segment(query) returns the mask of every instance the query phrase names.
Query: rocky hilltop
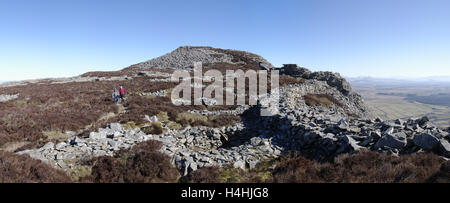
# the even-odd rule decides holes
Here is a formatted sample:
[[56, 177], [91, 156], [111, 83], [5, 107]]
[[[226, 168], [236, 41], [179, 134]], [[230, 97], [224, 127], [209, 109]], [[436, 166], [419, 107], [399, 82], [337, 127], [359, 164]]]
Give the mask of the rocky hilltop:
[[242, 65], [253, 62], [259, 63], [263, 63], [269, 68], [274, 67], [267, 60], [260, 56], [255, 54], [243, 51], [218, 49], [211, 47], [203, 47], [183, 46], [178, 48], [170, 53], [164, 55], [135, 65], [134, 66], [141, 68], [149, 68], [188, 69], [192, 69], [194, 62], [211, 63], [222, 63], [237, 64]]
[[[41, 160], [57, 168], [67, 171], [77, 170], [80, 166], [80, 160], [102, 156], [112, 156], [120, 150], [130, 148], [141, 142], [155, 140], [162, 142], [161, 152], [169, 156], [173, 165], [185, 176], [205, 166], [232, 167], [246, 169], [254, 169], [259, 161], [275, 158], [294, 150], [309, 158], [322, 161], [331, 160], [341, 154], [367, 150], [390, 154], [394, 156], [431, 151], [443, 157], [450, 158], [449, 129], [441, 129], [433, 125], [426, 117], [403, 120], [385, 121], [372, 117], [361, 96], [353, 90], [348, 82], [337, 73], [327, 72], [313, 72], [305, 68], [290, 64], [279, 67], [275, 67], [262, 57], [255, 54], [241, 51], [218, 49], [210, 47], [181, 47], [172, 52], [154, 59], [131, 66], [121, 71], [88, 73], [78, 77], [45, 82], [55, 85], [90, 82], [95, 83], [120, 81], [131, 86], [137, 83], [141, 85], [131, 88], [129, 101], [116, 112], [116, 120], [104, 119], [105, 125], [95, 129], [91, 128], [84, 134], [76, 130], [64, 132], [66, 140], [46, 143], [41, 147], [18, 150], [16, 154], [28, 154], [33, 158]], [[193, 63], [201, 61], [206, 68], [255, 69], [279, 70], [280, 74], [279, 107], [274, 115], [261, 117], [260, 112], [264, 103], [270, 102], [275, 91], [268, 94], [255, 106], [186, 108], [172, 107], [168, 98], [173, 84], [169, 84], [170, 70], [180, 69], [191, 70]], [[0, 96], [2, 100], [10, 102], [23, 94], [19, 91], [10, 91]], [[222, 124], [221, 118], [236, 118], [236, 122]], [[143, 89], [142, 85], [154, 87], [149, 89]], [[166, 86], [157, 88], [162, 81]], [[143, 83], [144, 79], [152, 84]], [[39, 81], [32, 84], [44, 83]], [[178, 112], [171, 112], [175, 108]]]

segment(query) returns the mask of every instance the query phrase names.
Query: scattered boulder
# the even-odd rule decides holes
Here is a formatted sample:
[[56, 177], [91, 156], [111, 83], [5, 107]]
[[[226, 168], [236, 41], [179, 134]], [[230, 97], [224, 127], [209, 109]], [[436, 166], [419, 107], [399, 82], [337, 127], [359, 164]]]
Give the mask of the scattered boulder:
[[13, 100], [18, 98], [19, 96], [19, 94], [10, 95], [2, 94], [4, 95], [0, 95], [0, 103], [3, 102], [5, 102]]
[[340, 91], [345, 95], [347, 95], [352, 92], [352, 89], [350, 84], [338, 73], [326, 72], [321, 71], [317, 72], [311, 73], [308, 79], [314, 79], [322, 81], [326, 81], [329, 86], [337, 88]]
[[450, 144], [447, 140], [443, 139], [438, 140], [440, 141], [440, 149], [441, 153], [445, 154], [444, 155], [444, 156], [449, 157], [450, 157]]
[[364, 147], [359, 146], [355, 140], [351, 137], [347, 135], [345, 135], [341, 140], [340, 145], [342, 146], [335, 152], [338, 154], [342, 153], [343, 152], [348, 149], [350, 151], [357, 151], [363, 148]]
[[289, 75], [295, 77], [309, 78], [309, 77], [312, 72], [306, 68], [300, 67], [296, 64], [283, 64], [283, 67], [279, 69], [281, 69], [281, 74]]
[[43, 151], [47, 150], [54, 149], [55, 144], [52, 142], [48, 142], [48, 143], [44, 145], [44, 146], [39, 149], [39, 151]]
[[67, 143], [63, 142], [56, 144], [55, 147], [56, 150], [60, 150], [64, 149], [67, 145]]
[[118, 123], [112, 123], [108, 125], [108, 128], [114, 131], [121, 131], [123, 130], [122, 126]]
[[439, 139], [432, 135], [428, 133], [423, 133], [415, 136], [413, 140], [415, 144], [421, 148], [421, 149], [428, 150], [432, 149], [439, 145], [440, 143]]
[[386, 134], [381, 138], [378, 141], [375, 145], [375, 148], [380, 148], [387, 147], [396, 149], [400, 149], [407, 145], [407, 141], [405, 133], [401, 132], [397, 133], [391, 134]]
[[159, 120], [157, 116], [153, 116], [149, 117], [147, 114], [145, 117], [147, 121], [152, 122], [159, 122]]
[[429, 122], [429, 118], [425, 116], [423, 117], [418, 120], [418, 122], [419, 126], [423, 127]]
[[89, 138], [94, 139], [100, 140], [101, 139], [106, 139], [107, 137], [106, 133], [102, 132], [91, 132]]
[[234, 163], [233, 166], [235, 168], [245, 169], [245, 165], [246, 165], [244, 161], [238, 161]]
[[337, 124], [336, 126], [340, 129], [345, 131], [348, 130], [349, 126], [347, 122], [343, 119], [341, 119]]

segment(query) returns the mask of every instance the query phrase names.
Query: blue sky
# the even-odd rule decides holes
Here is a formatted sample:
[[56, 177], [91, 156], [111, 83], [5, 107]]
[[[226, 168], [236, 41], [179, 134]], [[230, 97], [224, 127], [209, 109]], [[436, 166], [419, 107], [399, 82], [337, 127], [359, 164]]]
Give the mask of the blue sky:
[[404, 77], [418, 77], [442, 75], [450, 75], [450, 0], [296, 0], [292, 1], [238, 0], [192, 0], [188, 1], [178, 0], [143, 1], [131, 0], [0, 0], [0, 80], [16, 80], [49, 77], [74, 76], [88, 71], [115, 70], [165, 54], [182, 45], [202, 45], [245, 50], [262, 55], [275, 65], [279, 66], [284, 63], [296, 63], [314, 70], [328, 70], [338, 72], [345, 76]]

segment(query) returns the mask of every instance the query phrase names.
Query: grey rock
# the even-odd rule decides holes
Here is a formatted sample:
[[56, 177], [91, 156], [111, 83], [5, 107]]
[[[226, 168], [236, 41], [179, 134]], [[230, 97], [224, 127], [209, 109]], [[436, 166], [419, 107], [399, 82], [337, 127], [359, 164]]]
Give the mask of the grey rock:
[[250, 170], [254, 170], [259, 162], [257, 161], [252, 160], [248, 160], [247, 163], [249, 167]]
[[372, 131], [370, 132], [370, 136], [376, 140], [377, 140], [382, 137], [382, 135], [380, 131], [378, 130], [374, 131]]
[[100, 132], [91, 132], [89, 138], [94, 139], [98, 139], [96, 140], [101, 139], [106, 139], [107, 137], [108, 136], [104, 133]]
[[195, 171], [199, 168], [198, 167], [196, 163], [197, 162], [191, 162], [189, 165], [190, 172]]
[[392, 135], [394, 132], [394, 127], [390, 127], [384, 131], [383, 134], [385, 134]]
[[440, 141], [440, 148], [441, 152], [445, 155], [443, 156], [450, 157], [450, 144], [447, 140], [443, 139], [438, 140]]
[[402, 119], [397, 119], [396, 118], [395, 123], [399, 125], [404, 125], [405, 123], [406, 122]]
[[339, 73], [337, 73], [318, 71], [320, 72], [315, 72], [311, 74], [310, 75], [308, 79], [316, 79], [322, 81], [326, 81], [328, 85], [332, 86], [330, 87], [335, 87], [341, 92], [345, 95], [347, 95], [352, 92], [352, 89], [350, 84], [342, 77], [341, 77]]
[[360, 145], [366, 147], [367, 146], [374, 141], [374, 137], [370, 136], [368, 137], [360, 143]]
[[117, 148], [119, 145], [120, 144], [116, 141], [112, 140], [109, 140], [107, 141], [109, 145], [113, 148]]
[[429, 122], [429, 118], [425, 116], [417, 120], [417, 122], [419, 125], [419, 126], [423, 127]]
[[421, 148], [425, 150], [429, 150], [432, 149], [440, 144], [439, 139], [432, 135], [427, 133], [421, 133], [423, 134], [416, 135], [413, 140], [414, 143]]
[[336, 126], [340, 129], [343, 130], [347, 130], [349, 127], [348, 123], [343, 119], [341, 119], [337, 124]]
[[64, 142], [63, 142], [56, 144], [55, 147], [56, 150], [60, 150], [66, 147], [68, 145]]
[[76, 136], [71, 140], [70, 139], [70, 143], [71, 145], [75, 145], [81, 143], [85, 143], [86, 141]]
[[72, 160], [77, 158], [77, 156], [75, 154], [71, 153], [58, 153], [56, 156], [56, 160]]
[[54, 145], [55, 146], [53, 142], [48, 142], [48, 143], [44, 145], [44, 146], [39, 149], [39, 151], [43, 151], [47, 150], [54, 149]]
[[245, 165], [246, 165], [244, 161], [240, 160], [241, 161], [236, 161], [233, 165], [234, 169], [235, 168], [245, 169]]
[[254, 137], [250, 139], [250, 141], [251, 145], [256, 146], [260, 145], [262, 141], [261, 138], [257, 137]]
[[92, 152], [95, 157], [102, 156], [108, 155], [107, 154], [107, 152], [103, 150], [101, 150], [95, 149], [97, 150], [93, 150], [93, 152]]
[[282, 68], [281, 69], [281, 73], [284, 74], [296, 77], [310, 78], [309, 77], [312, 72], [306, 68], [300, 67], [296, 64], [284, 64]]
[[118, 123], [112, 123], [108, 125], [109, 128], [115, 131], [122, 131], [123, 130], [122, 126]]
[[0, 103], [5, 102], [16, 99], [19, 97], [19, 94], [11, 95], [2, 94], [1, 96], [0, 94]]
[[419, 124], [414, 124], [413, 129], [414, 130], [417, 132], [423, 132], [423, 130], [420, 126]]
[[348, 150], [352, 151], [356, 151], [361, 149], [362, 147], [358, 145], [354, 139], [347, 135], [345, 135], [341, 140], [339, 144], [340, 144], [340, 148], [336, 151], [336, 154], [339, 154]]
[[380, 148], [387, 147], [396, 149], [400, 149], [404, 147], [407, 143], [406, 134], [402, 132], [398, 133], [390, 134], [385, 134], [382, 138], [381, 137], [375, 145], [375, 148]]
[[360, 150], [362, 147], [358, 145], [356, 141], [351, 137], [347, 135], [346, 134], [343, 138], [344, 143], [351, 147], [354, 150]]

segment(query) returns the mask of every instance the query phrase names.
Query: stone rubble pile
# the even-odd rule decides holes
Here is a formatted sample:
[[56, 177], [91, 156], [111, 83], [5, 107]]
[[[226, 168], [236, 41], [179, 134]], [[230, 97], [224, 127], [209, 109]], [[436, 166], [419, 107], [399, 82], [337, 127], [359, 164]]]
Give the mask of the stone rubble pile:
[[[349, 114], [356, 115], [362, 118], [369, 118], [373, 116], [370, 111], [365, 104], [361, 96], [355, 93], [353, 93], [346, 95], [341, 92], [337, 88], [329, 86], [325, 81], [321, 81], [312, 79], [300, 84], [295, 84], [284, 87], [280, 87], [278, 92], [280, 101], [279, 102], [279, 106], [280, 110], [286, 112], [291, 111], [297, 109], [313, 109], [319, 113], [324, 114], [336, 113], [341, 115], [343, 117], [347, 117]], [[333, 97], [342, 104], [341, 106], [337, 105], [333, 105], [329, 107], [319, 107], [309, 106], [305, 103], [304, 96], [308, 94], [324, 94], [329, 95]], [[264, 99], [272, 99], [269, 94], [264, 98], [260, 100], [264, 103]]]
[[312, 72], [306, 68], [300, 67], [295, 64], [285, 64], [281, 69], [281, 73], [295, 77], [306, 78], [304, 79], [314, 80], [325, 81], [329, 86], [337, 88], [337, 89], [345, 95], [349, 95], [351, 93], [355, 93], [352, 89], [351, 85], [340, 74], [327, 71], [324, 71]]
[[166, 154], [172, 158], [172, 163], [185, 175], [189, 172], [197, 170], [199, 167], [210, 166], [218, 166], [222, 167], [230, 165], [239, 168], [253, 168], [260, 160], [275, 157], [281, 154], [281, 148], [271, 145], [271, 138], [263, 136], [256, 138], [250, 143], [228, 148], [221, 147], [226, 140], [228, 136], [243, 129], [243, 125], [236, 125], [229, 127], [225, 127], [218, 129], [202, 127], [188, 127], [182, 130], [171, 130], [164, 126], [166, 133], [159, 135], [146, 135], [138, 129], [125, 130], [120, 124], [112, 123], [106, 128], [102, 128], [97, 132], [92, 132], [89, 137], [84, 139], [76, 137], [67, 141], [55, 144], [51, 142], [40, 148], [18, 152], [18, 154], [28, 154], [30, 157], [41, 160], [53, 166], [67, 171], [77, 167], [79, 160], [87, 160], [94, 157], [105, 156], [112, 156], [121, 149], [127, 149], [141, 142], [149, 140], [155, 140], [160, 141], [164, 144], [161, 149], [162, 153]]
[[4, 95], [0, 95], [0, 102], [5, 102], [13, 100], [18, 98], [19, 96], [19, 94], [10, 95], [2, 94]]
[[261, 133], [273, 134], [273, 143], [279, 146], [285, 150], [298, 151], [307, 156], [315, 159], [332, 158], [343, 153], [352, 153], [356, 151], [364, 149], [397, 155], [414, 153], [422, 151], [433, 150], [442, 156], [450, 158], [450, 137], [448, 132], [441, 129], [430, 123], [427, 117], [419, 118], [411, 118], [407, 120], [398, 119], [394, 121], [383, 121], [380, 119], [353, 119], [343, 118], [337, 115], [325, 115], [309, 109], [300, 109], [289, 112], [284, 112], [272, 117], [263, 117], [258, 121], [260, 128], [257, 129]]
[[[170, 53], [164, 55], [136, 65], [137, 67], [142, 68], [159, 68], [180, 69], [184, 69], [191, 70], [193, 67], [195, 62], [210, 63], [224, 62], [225, 63], [235, 64], [233, 61], [233, 56], [213, 49], [212, 47], [198, 47], [184, 46], [178, 48]], [[259, 56], [255, 56], [252, 60], [266, 64], [269, 68], [273, 66], [266, 60]]]

